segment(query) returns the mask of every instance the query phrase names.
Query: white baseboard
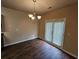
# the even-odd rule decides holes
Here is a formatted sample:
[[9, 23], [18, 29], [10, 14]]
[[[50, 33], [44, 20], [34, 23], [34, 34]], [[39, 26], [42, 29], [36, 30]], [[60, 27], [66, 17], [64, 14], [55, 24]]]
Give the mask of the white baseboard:
[[77, 56], [63, 49], [60, 50], [62, 50], [68, 54], [76, 58], [79, 58]]
[[[53, 43], [47, 42], [50, 44], [56, 47], [66, 53], [76, 58], [77, 58], [79, 57], [75, 55], [62, 48], [60, 47], [59, 47]], [[48, 42], [45, 40], [44, 40], [44, 41]]]
[[10, 46], [16, 44], [26, 41], [36, 39], [34, 38], [30, 39], [26, 39], [21, 41], [15, 42], [8, 44], [4, 45], [4, 47]]
[[56, 46], [58, 45], [52, 44], [55, 46], [66, 53], [76, 58], [79, 58], [77, 56], [69, 52], [61, 47]]

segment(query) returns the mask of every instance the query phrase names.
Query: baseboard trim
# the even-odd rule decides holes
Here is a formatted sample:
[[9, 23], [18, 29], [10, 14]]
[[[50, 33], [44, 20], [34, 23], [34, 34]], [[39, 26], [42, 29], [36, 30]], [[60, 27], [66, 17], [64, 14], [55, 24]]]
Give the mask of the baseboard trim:
[[77, 58], [79, 57], [75, 55], [62, 48], [57, 46], [56, 45], [49, 42], [45, 40], [42, 41], [48, 42], [47, 43], [52, 45], [57, 48], [66, 53], [69, 55], [74, 56], [72, 57]]
[[34, 39], [29, 39], [16, 42], [4, 45], [4, 47], [7, 47], [13, 45], [20, 43], [31, 40], [36, 39], [38, 38], [32, 38]]
[[54, 46], [64, 52], [76, 58], [77, 58], [77, 56], [69, 52], [61, 47], [56, 46], [58, 45], [52, 44]]
[[79, 58], [77, 56], [69, 52], [64, 49], [60, 49], [62, 50], [66, 53], [76, 58]]

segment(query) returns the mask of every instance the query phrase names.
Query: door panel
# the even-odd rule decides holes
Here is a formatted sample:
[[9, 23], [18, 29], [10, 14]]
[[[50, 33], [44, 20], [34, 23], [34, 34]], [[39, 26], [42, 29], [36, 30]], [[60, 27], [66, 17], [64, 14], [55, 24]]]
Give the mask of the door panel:
[[64, 32], [64, 22], [54, 22], [54, 26], [53, 35], [53, 41], [52, 42], [57, 45], [60, 46], [62, 46], [63, 38], [64, 34], [63, 36]]
[[45, 26], [45, 40], [50, 41], [48, 42], [52, 42], [52, 24], [54, 23], [48, 22], [50, 23], [46, 23]]

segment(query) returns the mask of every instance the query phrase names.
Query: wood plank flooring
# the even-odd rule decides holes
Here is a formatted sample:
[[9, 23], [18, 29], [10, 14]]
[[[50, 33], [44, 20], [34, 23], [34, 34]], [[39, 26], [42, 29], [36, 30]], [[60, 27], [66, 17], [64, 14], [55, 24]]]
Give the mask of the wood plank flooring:
[[36, 40], [32, 40], [21, 43], [15, 45], [9, 46], [5, 48], [3, 48], [5, 49], [1, 51], [1, 59], [77, 59], [73, 57], [68, 55], [60, 50], [43, 41], [38, 39], [34, 39]]

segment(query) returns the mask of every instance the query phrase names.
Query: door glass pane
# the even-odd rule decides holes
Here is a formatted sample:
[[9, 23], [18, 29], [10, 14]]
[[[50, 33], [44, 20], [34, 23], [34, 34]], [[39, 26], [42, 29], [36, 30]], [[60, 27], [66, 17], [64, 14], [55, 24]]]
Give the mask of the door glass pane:
[[50, 22], [48, 23], [46, 23], [45, 26], [45, 40], [49, 41], [50, 43], [52, 40], [52, 24], [54, 23]]
[[61, 46], [63, 42], [63, 38], [64, 34], [63, 35], [64, 31], [64, 22], [54, 22], [54, 26], [53, 35], [53, 43], [59, 46]]

